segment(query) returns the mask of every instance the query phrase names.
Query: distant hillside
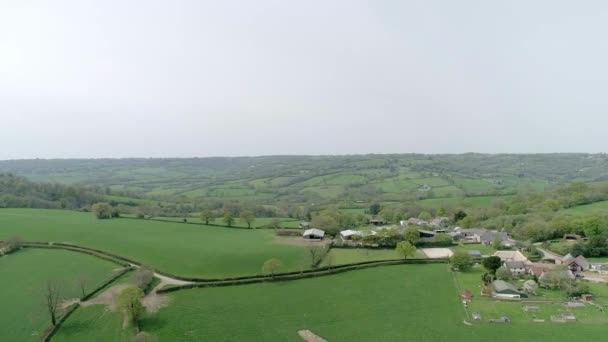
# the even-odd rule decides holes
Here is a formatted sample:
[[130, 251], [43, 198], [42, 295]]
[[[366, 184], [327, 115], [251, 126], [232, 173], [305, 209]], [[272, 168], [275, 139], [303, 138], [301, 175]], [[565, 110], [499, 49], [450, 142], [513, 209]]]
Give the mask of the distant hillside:
[[397, 202], [438, 199], [487, 197], [511, 195], [522, 189], [547, 190], [558, 184], [576, 181], [599, 182], [608, 180], [608, 157], [603, 154], [543, 154], [521, 155], [504, 154], [492, 155], [481, 154], [435, 155], [400, 154], [395, 155], [309, 156], [278, 156], [222, 158], [162, 159], [97, 159], [0, 161], [0, 172], [12, 172], [34, 181], [70, 184], [91, 184], [103, 188], [103, 193], [127, 197], [149, 197], [161, 201], [227, 201], [234, 200], [264, 204], [290, 203], [341, 204], [346, 207], [357, 202]]

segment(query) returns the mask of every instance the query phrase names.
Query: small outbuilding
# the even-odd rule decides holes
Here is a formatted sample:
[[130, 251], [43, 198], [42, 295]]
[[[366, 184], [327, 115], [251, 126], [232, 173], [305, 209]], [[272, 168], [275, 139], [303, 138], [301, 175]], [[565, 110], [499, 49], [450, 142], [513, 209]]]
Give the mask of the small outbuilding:
[[362, 234], [360, 231], [350, 230], [345, 230], [340, 232], [340, 237], [344, 240], [350, 240], [355, 236], [362, 236]]
[[464, 289], [461, 294], [461, 299], [464, 300], [471, 300], [473, 296], [472, 292], [470, 290], [466, 289]]
[[481, 259], [481, 252], [477, 250], [469, 250], [468, 253], [471, 258], [476, 259]]
[[505, 281], [501, 280], [495, 280], [492, 284], [492, 294], [494, 298], [505, 299], [515, 299], [526, 298], [529, 296], [523, 292], [518, 290], [515, 286]]
[[303, 236], [304, 239], [308, 240], [312, 240], [319, 241], [323, 239], [325, 234], [326, 233], [322, 230], [317, 229], [315, 228], [311, 228], [313, 229], [308, 229], [304, 231]]

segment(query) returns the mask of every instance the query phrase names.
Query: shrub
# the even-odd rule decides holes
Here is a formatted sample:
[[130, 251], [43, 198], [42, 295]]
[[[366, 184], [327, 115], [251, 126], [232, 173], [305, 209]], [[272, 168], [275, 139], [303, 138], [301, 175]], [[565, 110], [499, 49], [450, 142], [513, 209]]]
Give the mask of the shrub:
[[104, 202], [100, 202], [95, 204], [91, 207], [91, 210], [94, 214], [96, 218], [101, 219], [108, 219], [112, 217], [113, 210], [112, 206], [108, 203]]

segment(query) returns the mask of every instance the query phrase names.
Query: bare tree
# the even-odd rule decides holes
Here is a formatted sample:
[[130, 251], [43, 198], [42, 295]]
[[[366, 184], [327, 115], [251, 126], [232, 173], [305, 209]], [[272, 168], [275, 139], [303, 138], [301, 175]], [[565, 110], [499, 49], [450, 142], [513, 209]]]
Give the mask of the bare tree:
[[79, 276], [76, 280], [75, 282], [77, 287], [80, 289], [81, 293], [81, 298], [84, 298], [86, 294], [86, 292], [88, 285], [89, 281], [88, 277], [84, 276]]
[[47, 280], [45, 286], [44, 293], [47, 310], [50, 316], [52, 325], [55, 326], [57, 322], [57, 318], [59, 311], [60, 307], [61, 295], [61, 287], [59, 283], [55, 281], [51, 280]]

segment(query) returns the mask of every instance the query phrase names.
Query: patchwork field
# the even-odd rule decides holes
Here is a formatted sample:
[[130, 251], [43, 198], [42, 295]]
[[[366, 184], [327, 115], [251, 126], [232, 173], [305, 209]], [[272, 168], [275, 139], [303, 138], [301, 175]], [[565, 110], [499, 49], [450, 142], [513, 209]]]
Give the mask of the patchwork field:
[[2, 276], [0, 284], [0, 301], [4, 314], [0, 315], [0, 341], [34, 341], [38, 340], [43, 331], [50, 325], [50, 319], [45, 307], [44, 287], [47, 281], [51, 280], [61, 285], [61, 293], [63, 298], [74, 298], [80, 296], [80, 290], [76, 283], [77, 277], [87, 277], [87, 288], [91, 290], [112, 276], [113, 270], [120, 266], [113, 263], [91, 256], [79, 253], [61, 250], [39, 249], [25, 249], [0, 258], [0, 272]]
[[274, 230], [248, 230], [133, 219], [96, 220], [91, 213], [52, 210], [16, 209], [0, 209], [0, 239], [18, 236], [28, 241], [63, 242], [99, 249], [133, 259], [163, 271], [182, 276], [191, 276], [211, 278], [260, 274], [263, 262], [271, 258], [279, 258], [285, 266], [284, 270], [298, 270], [309, 267], [309, 257], [305, 248], [300, 246], [284, 245], [273, 242]]

